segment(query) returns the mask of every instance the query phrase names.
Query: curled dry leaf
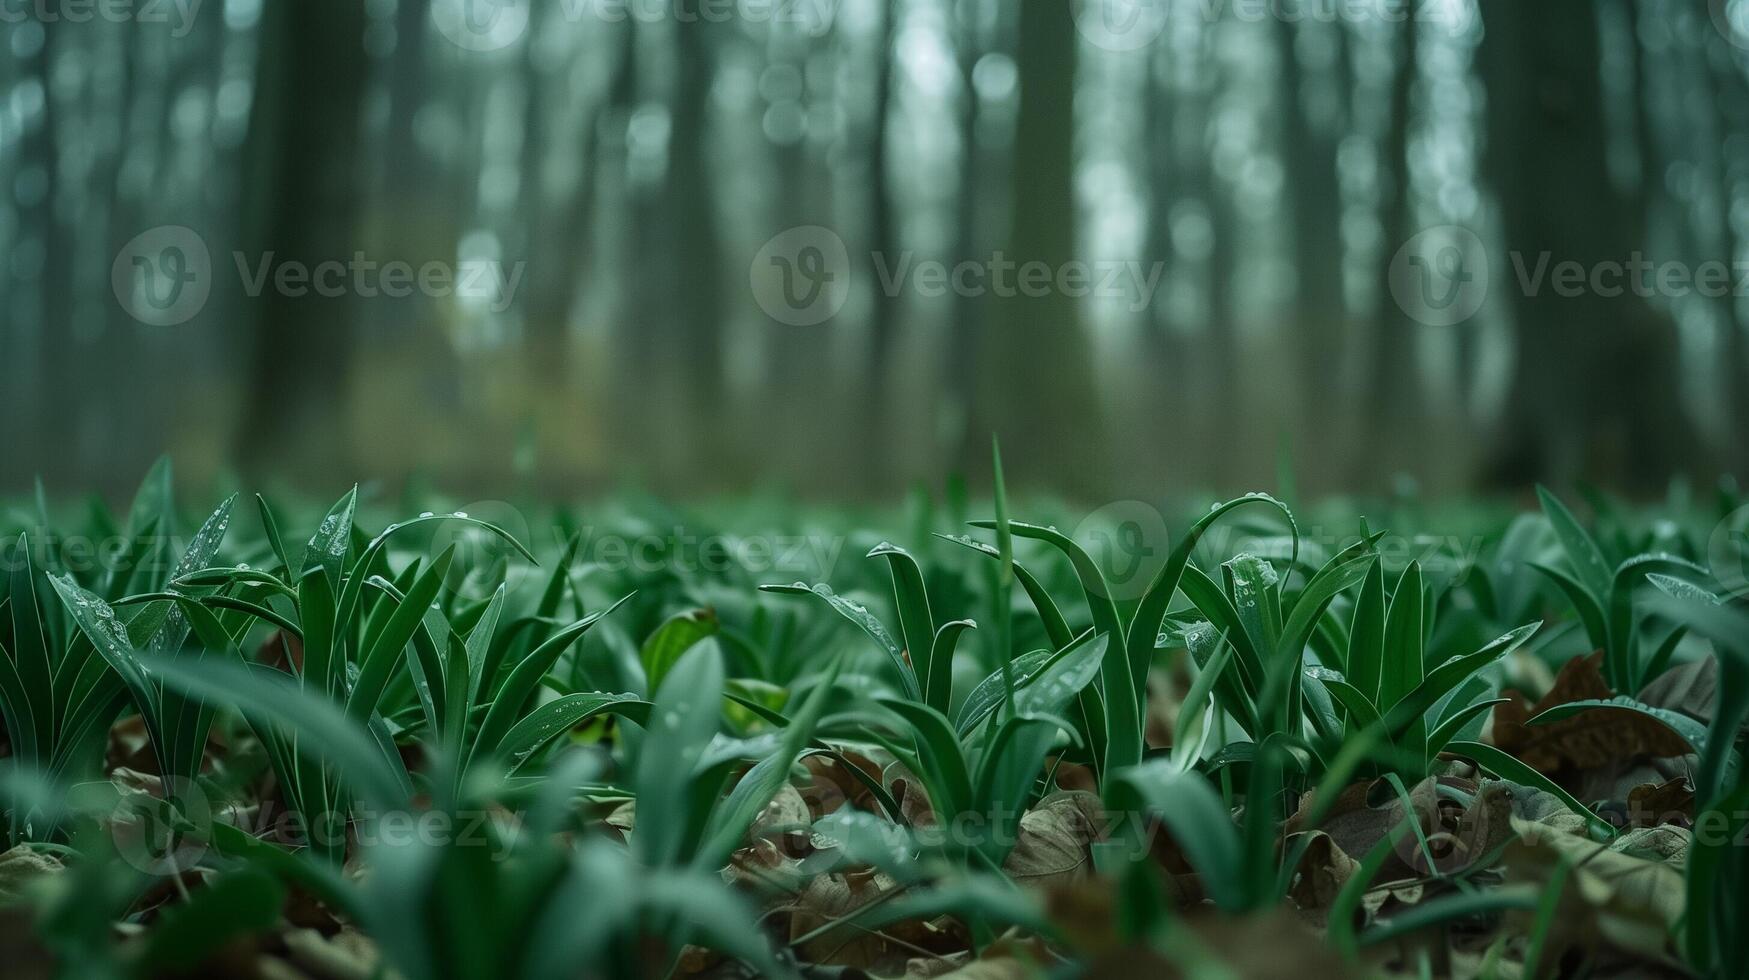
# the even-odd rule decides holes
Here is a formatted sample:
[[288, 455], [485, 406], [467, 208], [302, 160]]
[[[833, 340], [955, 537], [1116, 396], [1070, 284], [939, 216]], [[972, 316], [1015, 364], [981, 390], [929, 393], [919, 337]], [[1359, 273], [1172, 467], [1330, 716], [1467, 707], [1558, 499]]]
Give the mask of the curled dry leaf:
[[1054, 793], [1021, 817], [1017, 842], [1004, 864], [1004, 870], [1019, 883], [1046, 887], [1067, 883], [1090, 873], [1092, 844], [1104, 836], [1103, 815], [1100, 800], [1091, 794], [1076, 792]]
[[843, 759], [821, 754], [808, 755], [802, 762], [811, 776], [810, 784], [799, 791], [815, 819], [834, 812], [846, 805], [871, 813], [881, 812], [880, 805], [866, 783], [848, 771], [848, 766], [853, 766], [869, 779], [877, 783], [881, 781], [881, 767], [866, 755], [845, 748], [838, 753]]
[[[1286, 909], [1277, 909], [1257, 915], [1242, 917], [1203, 915], [1187, 918], [1189, 940], [1199, 956], [1174, 955], [1172, 964], [1159, 972], [1128, 974], [1176, 978], [1209, 976], [1213, 971], [1194, 968], [1199, 960], [1225, 967], [1225, 975], [1241, 978], [1313, 977], [1334, 980], [1363, 976], [1360, 970], [1337, 953]], [[1113, 977], [1127, 974], [1107, 973]]]
[[786, 783], [754, 818], [749, 827], [748, 839], [779, 838], [800, 828], [805, 830], [812, 822], [809, 808], [801, 793], [794, 787]]
[[1693, 785], [1684, 777], [1657, 783], [1643, 783], [1628, 792], [1627, 809], [1628, 825], [1635, 828], [1648, 828], [1671, 824], [1688, 827], [1692, 822], [1695, 794]]
[[379, 975], [380, 953], [372, 940], [354, 928], [348, 927], [330, 937], [311, 929], [292, 929], [285, 932], [282, 938], [285, 948], [285, 959], [308, 976], [322, 980], [366, 980]]
[[613, 808], [603, 820], [603, 825], [619, 835], [622, 842], [634, 832], [636, 821], [636, 800], [626, 800]]
[[[1315, 920], [1321, 922], [1341, 889], [1359, 868], [1359, 863], [1339, 847], [1330, 836], [1322, 831], [1310, 831], [1311, 837], [1296, 872], [1288, 895], [1302, 911], [1317, 913]], [[1294, 842], [1290, 837], [1288, 842], [1291, 847]]]
[[[1653, 965], [1678, 965], [1672, 937], [1682, 916], [1686, 893], [1682, 872], [1667, 862], [1643, 858], [1647, 847], [1668, 849], [1679, 831], [1640, 831], [1605, 845], [1540, 824], [1516, 820], [1517, 839], [1508, 848], [1504, 859], [1511, 880], [1549, 887], [1562, 863], [1567, 869], [1560, 899], [1545, 942], [1543, 963], [1559, 962], [1567, 954], [1582, 956], [1597, 966], [1621, 959]], [[1529, 913], [1518, 914], [1514, 925], [1526, 932], [1534, 926]]]
[[10, 905], [22, 900], [34, 883], [46, 877], [60, 874], [64, 866], [59, 858], [21, 845], [0, 854], [0, 906]]
[[1424, 849], [1416, 834], [1405, 834], [1379, 872], [1380, 880], [1406, 879], [1453, 873], [1489, 856], [1510, 837], [1510, 822], [1513, 811], [1513, 787], [1500, 781], [1445, 776], [1428, 778], [1410, 788], [1408, 804], [1384, 779], [1347, 787], [1319, 829], [1304, 827], [1311, 796], [1301, 802], [1301, 809], [1289, 823], [1289, 833], [1320, 829], [1329, 837], [1329, 845], [1353, 859], [1368, 852], [1412, 816], [1428, 843]]
[[1047, 976], [1043, 967], [1056, 961], [1042, 940], [1011, 930], [981, 950], [975, 958], [971, 951], [925, 957], [915, 957], [908, 962], [903, 980], [1021, 980]]
[[1707, 656], [1697, 660], [1673, 666], [1643, 687], [1637, 699], [1651, 706], [1680, 712], [1703, 723], [1710, 723], [1716, 710], [1718, 674], [1716, 657]]
[[118, 720], [109, 730], [105, 754], [105, 771], [129, 770], [154, 775], [158, 773], [156, 758], [153, 753], [143, 717], [137, 714], [132, 714]]
[[1630, 758], [1680, 756], [1691, 752], [1686, 742], [1668, 727], [1644, 715], [1633, 711], [1602, 708], [1585, 711], [1572, 717], [1533, 726], [1527, 723], [1538, 714], [1559, 705], [1588, 700], [1608, 700], [1615, 696], [1601, 674], [1602, 651], [1566, 662], [1557, 676], [1553, 688], [1532, 706], [1520, 693], [1506, 692], [1507, 702], [1493, 708], [1492, 743], [1540, 772], [1553, 775], [1572, 770], [1586, 771], [1615, 764]]
[[970, 940], [963, 926], [951, 919], [907, 920], [872, 931], [842, 920], [901, 886], [884, 872], [822, 874], [810, 879], [795, 898], [790, 919], [790, 940], [794, 942], [817, 932], [796, 948], [799, 958], [808, 963], [861, 968], [884, 973], [901, 973], [906, 962], [920, 951], [944, 954], [966, 949]]

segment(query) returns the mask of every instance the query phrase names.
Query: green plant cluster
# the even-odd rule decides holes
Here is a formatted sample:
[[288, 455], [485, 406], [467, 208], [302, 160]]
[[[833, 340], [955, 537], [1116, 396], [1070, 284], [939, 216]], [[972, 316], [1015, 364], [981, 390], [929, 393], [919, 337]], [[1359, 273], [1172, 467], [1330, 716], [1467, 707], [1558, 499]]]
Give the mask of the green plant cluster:
[[[687, 950], [707, 949], [760, 976], [803, 975], [817, 968], [800, 951], [825, 935], [950, 916], [965, 928], [975, 956], [1021, 934], [1049, 950], [1041, 969], [1069, 976], [1089, 961], [1040, 893], [1004, 872], [1028, 814], [1062, 791], [1072, 770], [1105, 814], [1105, 830], [1088, 843], [1093, 875], [1121, 896], [1113, 929], [1122, 943], [1182, 956], [1189, 915], [1148, 851], [1166, 833], [1202, 885], [1202, 915], [1249, 916], [1283, 905], [1315, 835], [1348, 786], [1378, 780], [1406, 799], [1411, 786], [1460, 765], [1550, 797], [1581, 819], [1599, 847], [1621, 832], [1574, 791], [1492, 743], [1483, 734], [1518, 663], [1555, 669], [1596, 649], [1613, 696], [1562, 704], [1529, 721], [1548, 726], [1593, 711], [1627, 713], [1665, 726], [1691, 749], [1695, 825], [1711, 820], [1728, 831], [1694, 840], [1683, 867], [1687, 904], [1670, 946], [1686, 970], [1720, 977], [1749, 974], [1749, 850], [1737, 843], [1749, 812], [1738, 756], [1749, 700], [1748, 542], [1729, 520], [1742, 503], [1677, 501], [1652, 517], [1595, 496], [1589, 525], [1547, 492], [1522, 515], [1482, 507], [1432, 515], [1408, 501], [1381, 504], [1380, 518], [1457, 530], [1477, 549], [1385, 547], [1396, 539], [1341, 503], [1305, 513], [1257, 493], [1215, 504], [1147, 555], [1145, 583], [1118, 582], [1096, 536], [1011, 517], [998, 466], [994, 505], [982, 512], [954, 491], [900, 517], [721, 507], [700, 518], [648, 502], [584, 509], [525, 508], [522, 538], [486, 518], [449, 510], [384, 521], [355, 488], [323, 511], [228, 499], [193, 523], [174, 503], [165, 463], [149, 476], [126, 515], [92, 504], [81, 515], [35, 502], [10, 509], [0, 594], [0, 709], [7, 757], [0, 765], [6, 847], [54, 856], [65, 866], [51, 882], [21, 892], [37, 939], [69, 976], [154, 976], [196, 970], [240, 938], [273, 931], [295, 898], [368, 935], [383, 967], [406, 979], [684, 974]], [[802, 936], [773, 936], [763, 926], [767, 894], [726, 870], [785, 791], [810, 782], [809, 760], [831, 760], [862, 783], [868, 809], [844, 808], [791, 827], [811, 841], [807, 874], [871, 867], [898, 885]], [[1350, 961], [1411, 932], [1524, 912], [1546, 930], [1561, 900], [1491, 878], [1496, 854], [1435, 872], [1452, 884], [1441, 896], [1395, 917], [1362, 908], [1373, 874], [1401, 849], [1432, 846], [1413, 821], [1393, 830], [1348, 878], [1328, 912], [1327, 944]], [[1684, 663], [1717, 659], [1717, 691], [1706, 722], [1640, 702], [1635, 695]], [[138, 725], [155, 769], [144, 792], [118, 786], [112, 757], [117, 726]], [[604, 536], [643, 542], [639, 562], [603, 560]], [[271, 803], [288, 819], [271, 832], [235, 814]], [[776, 535], [828, 545], [774, 560]], [[664, 529], [677, 526], [742, 529], [698, 533], [695, 548]], [[1164, 723], [1162, 675], [1184, 679]], [[101, 561], [74, 552], [92, 541], [111, 542]], [[395, 824], [446, 828], [443, 834], [396, 834]], [[906, 528], [906, 547], [867, 527]], [[1539, 972], [1540, 930], [1522, 969]], [[758, 552], [737, 547], [770, 528]], [[884, 774], [852, 757], [886, 759]]]

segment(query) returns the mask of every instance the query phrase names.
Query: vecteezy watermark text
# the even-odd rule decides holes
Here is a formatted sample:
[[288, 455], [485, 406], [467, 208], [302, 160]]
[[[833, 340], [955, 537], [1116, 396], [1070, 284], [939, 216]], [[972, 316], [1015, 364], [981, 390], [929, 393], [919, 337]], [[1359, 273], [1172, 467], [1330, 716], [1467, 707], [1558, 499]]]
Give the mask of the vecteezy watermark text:
[[[586, 22], [605, 24], [673, 22], [679, 24], [740, 22], [751, 25], [789, 25], [812, 36], [823, 36], [834, 22], [840, 0], [560, 0], [551, 13], [572, 24]], [[466, 51], [489, 52], [505, 49], [526, 36], [533, 20], [533, 0], [433, 0], [430, 9], [433, 23], [444, 38]]]
[[1571, 260], [1559, 261], [1547, 250], [1532, 257], [1514, 250], [1510, 258], [1519, 287], [1527, 296], [1536, 297], [1546, 290], [1562, 299], [1591, 295], [1609, 298], [1625, 296], [1677, 298], [1690, 295], [1714, 298], [1749, 295], [1749, 259], [1731, 261], [1707, 261], [1695, 264], [1679, 261], [1654, 262], [1636, 250], [1624, 260], [1604, 260], [1588, 264]]
[[1187, 5], [1174, 0], [1071, 0], [1076, 26], [1086, 41], [1110, 51], [1134, 51], [1147, 46], [1162, 34], [1171, 16], [1193, 16], [1210, 25], [1226, 21], [1244, 24], [1275, 23], [1317, 23], [1342, 25], [1418, 23], [1459, 35], [1467, 31], [1476, 20], [1475, 10], [1464, 0], [1195, 0]]
[[1012, 256], [1004, 252], [949, 262], [919, 255], [911, 250], [868, 252], [865, 262], [854, 263], [843, 239], [827, 227], [813, 225], [790, 228], [769, 239], [756, 254], [749, 270], [750, 286], [758, 306], [776, 321], [795, 326], [814, 326], [832, 319], [847, 302], [854, 277], [873, 271], [873, 288], [890, 299], [908, 295], [929, 299], [951, 296], [1037, 299], [1052, 296], [1122, 302], [1132, 313], [1147, 309], [1162, 282], [1166, 263], [1119, 259], [1070, 260], [1054, 263]]
[[[1620, 257], [1578, 260], [1548, 250], [1533, 252], [1508, 248], [1505, 252], [1509, 286], [1526, 298], [1577, 299], [1583, 297], [1660, 299], [1749, 297], [1749, 257], [1696, 262], [1654, 259], [1637, 250]], [[1485, 307], [1496, 272], [1487, 247], [1476, 233], [1458, 225], [1433, 226], [1409, 239], [1395, 252], [1387, 274], [1390, 291], [1399, 308], [1414, 321], [1430, 326], [1454, 326], [1472, 319]]]
[[15, 26], [32, 22], [46, 25], [62, 23], [82, 24], [94, 21], [116, 24], [168, 25], [171, 38], [182, 39], [191, 31], [203, 0], [0, 0], [0, 24]]
[[[525, 262], [506, 263], [494, 258], [473, 258], [450, 262], [434, 260], [415, 263], [399, 259], [379, 259], [357, 250], [347, 257], [308, 261], [285, 258], [271, 250], [255, 254], [236, 249], [229, 254], [242, 295], [252, 300], [269, 293], [290, 298], [332, 299], [345, 296], [398, 299], [414, 296], [466, 299], [498, 314], [510, 309], [525, 273]], [[211, 253], [203, 237], [185, 226], [155, 226], [131, 239], [118, 253], [111, 267], [111, 287], [121, 307], [137, 320], [153, 327], [181, 324], [202, 312], [218, 278]]]

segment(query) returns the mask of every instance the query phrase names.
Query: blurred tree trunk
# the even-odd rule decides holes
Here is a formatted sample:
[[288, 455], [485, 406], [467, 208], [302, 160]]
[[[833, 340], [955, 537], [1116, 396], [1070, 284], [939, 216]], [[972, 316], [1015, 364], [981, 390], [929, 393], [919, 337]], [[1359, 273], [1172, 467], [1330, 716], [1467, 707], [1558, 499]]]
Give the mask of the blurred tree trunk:
[[674, 475], [682, 480], [700, 464], [708, 466], [725, 450], [718, 424], [727, 414], [723, 373], [723, 259], [716, 206], [717, 190], [709, 142], [711, 90], [715, 75], [715, 59], [711, 35], [716, 27], [702, 17], [676, 24], [678, 77], [672, 108], [671, 160], [666, 198], [671, 208], [666, 224], [672, 237], [669, 295], [676, 299], [674, 340], [665, 369], [674, 374], [683, 386], [674, 401], [694, 430], [694, 453], [705, 453], [706, 459], [676, 458]]
[[[1340, 231], [1341, 202], [1336, 155], [1342, 117], [1325, 118], [1322, 97], [1332, 96], [1330, 73], [1344, 71], [1346, 28], [1282, 21], [1278, 25], [1281, 113], [1285, 123], [1284, 155], [1290, 186], [1297, 284], [1298, 362], [1300, 409], [1291, 428], [1300, 459], [1317, 460], [1336, 449], [1325, 436], [1345, 432], [1348, 407], [1340, 397], [1347, 330]], [[1331, 65], [1306, 64], [1305, 51], [1308, 37], [1315, 43], [1326, 39], [1337, 49]]]
[[[101, 389], [82, 397], [66, 397], [81, 388], [80, 375], [88, 374], [70, 324], [68, 235], [55, 207], [61, 188], [60, 148], [52, 72], [64, 25], [53, 21], [42, 24], [41, 40], [34, 53], [13, 62], [18, 77], [39, 80], [46, 103], [35, 116], [35, 125], [22, 131], [15, 145], [3, 148], [7, 155], [14, 154], [21, 165], [7, 168], [14, 175], [34, 166], [42, 179], [31, 197], [25, 193], [26, 182], [19, 178], [16, 197], [18, 226], [7, 231], [11, 242], [36, 237], [40, 264], [31, 277], [11, 267], [0, 269], [1, 280], [34, 294], [29, 300], [7, 304], [0, 316], [12, 320], [6, 338], [20, 360], [11, 362], [13, 382], [36, 388], [15, 404], [42, 404], [41, 398], [54, 398], [62, 408], [52, 415], [54, 434], [44, 433], [31, 412], [6, 412], [7, 420], [21, 438], [7, 440], [41, 462], [38, 473], [52, 481], [83, 472], [80, 434], [93, 409], [102, 411]], [[0, 205], [0, 221], [7, 217], [7, 209]]]
[[721, 350], [722, 262], [707, 134], [715, 60], [708, 37], [714, 26], [700, 16], [673, 24], [676, 51], [661, 103], [669, 115], [665, 167], [659, 182], [647, 174], [631, 173], [634, 201], [631, 211], [631, 287], [625, 290], [620, 327], [630, 356], [615, 373], [621, 390], [615, 415], [621, 422], [626, 457], [652, 469], [659, 482], [678, 483], [700, 472], [709, 472], [727, 448], [722, 446], [718, 426], [725, 413]]
[[[364, 10], [356, 0], [304, 0], [267, 5], [261, 23], [260, 58], [244, 159], [243, 237], [245, 258], [253, 270], [272, 253], [273, 263], [346, 260], [354, 250], [356, 149], [367, 64], [363, 46]], [[245, 307], [258, 315], [257, 345], [235, 457], [246, 469], [257, 472], [270, 463], [288, 474], [311, 470], [319, 461], [327, 473], [352, 466], [347, 404], [354, 321], [331, 300], [289, 297], [274, 289], [271, 280]], [[232, 259], [215, 249], [215, 275]]]
[[889, 159], [888, 120], [892, 102], [894, 43], [898, 13], [893, 3], [885, 6], [878, 44], [875, 91], [872, 98], [867, 169], [870, 256], [869, 281], [874, 285], [868, 329], [868, 357], [863, 376], [861, 426], [867, 445], [861, 462], [870, 486], [877, 486], [882, 478], [892, 479], [896, 462], [890, 417], [894, 380], [889, 377], [897, 324], [898, 299], [882, 288], [879, 262], [893, 263], [899, 260], [888, 174]]
[[[1173, 243], [1173, 212], [1183, 201], [1187, 189], [1178, 160], [1179, 134], [1183, 117], [1177, 92], [1171, 84], [1172, 52], [1167, 50], [1153, 61], [1146, 82], [1148, 132], [1145, 158], [1149, 167], [1149, 220], [1144, 259], [1172, 271], [1180, 257]], [[1164, 275], [1161, 291], [1156, 293], [1141, 325], [1144, 375], [1153, 381], [1140, 391], [1138, 410], [1127, 417], [1138, 431], [1122, 443], [1126, 453], [1148, 442], [1162, 450], [1159, 454], [1137, 453], [1152, 465], [1160, 456], [1177, 457], [1191, 448], [1182, 443], [1161, 445], [1161, 438], [1181, 440], [1184, 435], [1170, 430], [1156, 435], [1146, 430], [1161, 428], [1149, 421], [1173, 417], [1183, 410], [1186, 392], [1192, 390], [1194, 380], [1186, 355], [1184, 324], [1176, 323], [1164, 295]], [[1172, 477], [1169, 465], [1166, 471], [1151, 470], [1142, 478], [1156, 482]]]
[[1208, 461], [1208, 470], [1218, 490], [1224, 494], [1249, 477], [1240, 469], [1250, 454], [1234, 452], [1232, 448], [1240, 437], [1247, 412], [1240, 363], [1239, 324], [1236, 307], [1236, 297], [1239, 251], [1236, 239], [1239, 221], [1230, 182], [1214, 172], [1212, 159], [1205, 153], [1202, 162], [1208, 168], [1204, 175], [1212, 234], [1208, 273], [1208, 379], [1211, 385], [1205, 404], [1214, 410], [1198, 412], [1195, 423], [1205, 439], [1202, 458]]
[[[1094, 493], [1102, 482], [1099, 470], [1103, 432], [1077, 300], [1066, 295], [1054, 283], [1039, 296], [1016, 295], [998, 299], [999, 322], [985, 324], [980, 336], [981, 397], [999, 409], [990, 414], [999, 433], [1008, 435], [1011, 445], [1029, 445], [1031, 452], [1014, 452], [1004, 460], [1016, 482], [1048, 483], [1072, 493]], [[1042, 262], [1054, 276], [1076, 256], [1076, 210], [1074, 205], [1075, 61], [1078, 36], [1069, 7], [1060, 0], [1020, 0], [1018, 54], [1020, 93], [1014, 152], [1009, 256], [1020, 264]]]
[[1419, 73], [1419, 21], [1412, 18], [1396, 26], [1395, 72], [1382, 165], [1387, 196], [1383, 218], [1384, 252], [1381, 265], [1368, 394], [1368, 417], [1372, 420], [1371, 451], [1355, 456], [1365, 469], [1353, 476], [1359, 486], [1416, 464], [1423, 456], [1426, 447], [1419, 441], [1425, 422], [1415, 351], [1416, 330], [1425, 329], [1405, 314], [1394, 302], [1388, 279], [1391, 256], [1418, 232], [1414, 225], [1414, 190], [1410, 164], [1410, 139], [1413, 127], [1412, 96]]
[[[1749, 474], [1749, 335], [1749, 322], [1745, 322], [1743, 305], [1747, 300], [1733, 289], [1717, 301], [1722, 342], [1718, 368], [1725, 405], [1726, 459], [1721, 462], [1740, 474]], [[1749, 134], [1749, 67], [1730, 44], [1709, 44], [1708, 63], [1713, 84], [1714, 105], [1721, 134]], [[1749, 172], [1743, 172], [1741, 158], [1734, 159], [1723, 151], [1723, 139], [1711, 143], [1719, 184], [1718, 191], [1725, 215], [1729, 215], [1738, 194], [1749, 184]], [[1719, 253], [1708, 258], [1728, 261], [1747, 253], [1738, 226], [1721, 216]]]
[[[590, 232], [594, 222], [601, 121], [607, 102], [621, 107], [629, 87], [626, 75], [633, 63], [629, 44], [620, 49], [611, 86], [605, 100], [591, 96], [583, 117], [576, 121], [573, 150], [579, 173], [568, 200], [550, 201], [544, 174], [549, 140], [549, 87], [561, 87], [564, 79], [543, 79], [534, 66], [536, 45], [529, 46], [531, 87], [525, 131], [524, 173], [522, 183], [524, 224], [530, 268], [522, 354], [526, 375], [544, 390], [568, 383], [570, 317], [580, 284], [589, 277]], [[629, 38], [633, 32], [629, 23], [613, 27]]]
[[[981, 96], [975, 85], [975, 67], [985, 46], [969, 3], [955, 7], [955, 39], [957, 58], [964, 95], [958, 120], [963, 151], [956, 198], [954, 262], [972, 260], [985, 246], [988, 210], [985, 205], [996, 169], [1005, 169], [1005, 161], [995, 159], [981, 133]], [[949, 348], [943, 373], [944, 387], [948, 393], [949, 431], [946, 468], [961, 468], [971, 462], [981, 460], [987, 451], [984, 444], [995, 425], [978, 395], [977, 357], [982, 328], [984, 308], [978, 297], [955, 295]]]
[[1671, 474], [1696, 463], [1696, 443], [1680, 402], [1676, 334], [1668, 317], [1628, 289], [1619, 297], [1605, 297], [1588, 288], [1572, 297], [1559, 296], [1550, 282], [1527, 283], [1545, 254], [1550, 265], [1576, 261], [1589, 272], [1603, 262], [1624, 262], [1645, 244], [1643, 196], [1624, 193], [1610, 180], [1606, 163], [1608, 144], [1600, 78], [1600, 36], [1596, 0], [1482, 0], [1490, 122], [1487, 168], [1500, 201], [1508, 252], [1504, 284], [1516, 314], [1516, 365], [1491, 479], [1513, 487], [1535, 480], [1596, 479], [1627, 490], [1657, 490]]

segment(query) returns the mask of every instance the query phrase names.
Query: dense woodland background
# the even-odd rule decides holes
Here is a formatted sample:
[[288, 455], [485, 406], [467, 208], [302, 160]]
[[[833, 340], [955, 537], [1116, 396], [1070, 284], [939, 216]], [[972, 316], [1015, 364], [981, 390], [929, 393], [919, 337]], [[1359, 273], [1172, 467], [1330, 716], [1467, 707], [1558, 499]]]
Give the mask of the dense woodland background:
[[[846, 0], [803, 4], [825, 18], [595, 17], [590, 0], [524, 0], [531, 27], [497, 50], [468, 50], [437, 27], [461, 0], [204, 0], [190, 24], [75, 22], [13, 6], [0, 28], [0, 436], [0, 489], [124, 486], [162, 449], [196, 480], [231, 471], [328, 490], [361, 474], [503, 491], [509, 473], [550, 493], [583, 493], [631, 480], [668, 492], [711, 493], [775, 483], [822, 495], [882, 496], [953, 469], [979, 471], [999, 430], [1012, 480], [1089, 498], [1273, 485], [1279, 446], [1290, 445], [1305, 489], [1372, 491], [1414, 480], [1436, 493], [1591, 478], [1625, 491], [1658, 491], [1673, 474], [1744, 472], [1749, 461], [1749, 296], [1567, 299], [1513, 288], [1509, 250], [1552, 251], [1557, 260], [1749, 261], [1749, 4], [1710, 0], [1415, 0], [1418, 17], [1249, 18], [1214, 0], [1142, 0], [1164, 29], [1135, 51], [1095, 45], [1066, 0]], [[754, 303], [747, 270], [772, 234], [808, 223], [832, 227], [860, 263], [872, 254], [1165, 262], [1155, 302], [1137, 313], [1122, 302], [887, 295], [860, 269], [844, 312], [814, 328], [778, 324]], [[320, 261], [363, 251], [375, 261], [489, 258], [526, 267], [509, 309], [451, 298], [246, 296], [230, 254]], [[1456, 327], [1424, 327], [1391, 302], [1385, 271], [1400, 246], [1428, 226], [1470, 227], [1488, 244], [1494, 283], [1481, 314]], [[153, 328], [128, 317], [111, 287], [112, 261], [130, 238], [166, 223], [194, 228], [213, 251], [213, 296], [190, 322]]]

